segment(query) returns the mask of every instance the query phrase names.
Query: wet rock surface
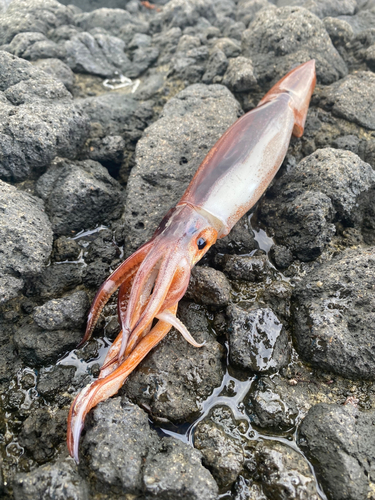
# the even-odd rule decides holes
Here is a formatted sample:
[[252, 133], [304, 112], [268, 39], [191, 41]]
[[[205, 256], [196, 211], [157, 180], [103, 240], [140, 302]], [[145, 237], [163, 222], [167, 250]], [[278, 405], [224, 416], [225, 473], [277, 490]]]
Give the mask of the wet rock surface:
[[[71, 6], [52, 0], [3, 0], [0, 4], [0, 414], [0, 497], [6, 499], [66, 498], [111, 500], [192, 499], [258, 500], [372, 498], [374, 445], [371, 432], [375, 401], [373, 348], [375, 210], [374, 39], [374, 1], [300, 0], [159, 0], [155, 2], [78, 0]], [[109, 346], [119, 331], [115, 296], [105, 307], [92, 339], [80, 349], [88, 306], [104, 279], [151, 235], [166, 211], [178, 201], [202, 160], [225, 130], [243, 113], [253, 108], [273, 83], [298, 64], [315, 58], [318, 80], [302, 137], [292, 139], [283, 167], [261, 201], [213, 246], [193, 271], [189, 288], [177, 314], [203, 348], [192, 348], [174, 329], [143, 361], [125, 383], [120, 395], [97, 406], [88, 416], [81, 442], [79, 467], [66, 457], [66, 421], [72, 398], [97, 376]]]

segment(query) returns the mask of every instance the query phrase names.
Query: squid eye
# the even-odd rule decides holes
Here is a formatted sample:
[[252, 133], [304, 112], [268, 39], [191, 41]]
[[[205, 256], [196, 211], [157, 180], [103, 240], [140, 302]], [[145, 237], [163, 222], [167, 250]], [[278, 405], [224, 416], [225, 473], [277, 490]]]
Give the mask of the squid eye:
[[199, 238], [197, 241], [197, 245], [199, 250], [201, 250], [205, 247], [207, 243], [205, 239], [203, 238]]

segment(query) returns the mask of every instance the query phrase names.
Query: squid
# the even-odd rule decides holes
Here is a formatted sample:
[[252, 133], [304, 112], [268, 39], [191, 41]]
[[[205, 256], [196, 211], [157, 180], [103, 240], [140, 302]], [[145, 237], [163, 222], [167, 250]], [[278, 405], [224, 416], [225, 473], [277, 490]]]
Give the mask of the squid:
[[121, 331], [109, 349], [98, 379], [91, 383], [78, 394], [71, 406], [68, 421], [67, 443], [70, 454], [78, 462], [79, 441], [87, 413], [100, 402], [116, 394], [128, 376], [144, 358], [167, 334], [173, 325], [194, 347], [200, 347], [176, 315], [178, 303], [187, 289], [192, 268], [218, 239], [226, 236], [237, 221], [256, 203], [273, 179], [284, 159], [292, 136], [301, 137], [303, 133], [307, 112], [316, 81], [315, 61], [311, 60], [295, 68], [274, 85], [255, 108], [238, 119], [224, 134], [207, 154], [179, 202], [164, 217], [151, 239], [120, 265], [102, 285], [97, 293], [90, 310], [85, 334], [81, 345], [90, 338], [103, 308], [111, 296], [118, 290], [118, 313]]

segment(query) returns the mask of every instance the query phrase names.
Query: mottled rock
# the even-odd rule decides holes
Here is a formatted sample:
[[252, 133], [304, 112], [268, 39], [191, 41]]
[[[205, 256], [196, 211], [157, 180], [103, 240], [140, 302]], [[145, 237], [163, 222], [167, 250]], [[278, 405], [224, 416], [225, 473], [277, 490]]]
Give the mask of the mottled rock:
[[43, 305], [35, 308], [33, 313], [33, 317], [37, 325], [43, 329], [49, 330], [70, 329], [80, 328], [85, 324], [86, 314], [90, 304], [87, 294], [83, 291], [79, 291], [59, 299], [54, 299], [47, 302]]
[[[194, 446], [202, 452], [204, 459], [204, 465], [209, 469], [220, 486], [225, 487], [231, 486], [236, 480], [244, 465], [245, 457], [241, 440], [235, 438], [225, 431], [225, 428], [210, 418], [206, 418], [199, 423], [194, 432]], [[233, 428], [237, 426], [231, 414]]]
[[321, 105], [331, 111], [334, 115], [367, 128], [371, 130], [375, 130], [375, 106], [373, 98], [375, 90], [375, 75], [371, 72], [361, 71], [347, 77], [333, 84], [325, 89], [321, 101]]
[[125, 53], [125, 42], [119, 38], [102, 33], [97, 33], [93, 35], [87, 32], [83, 32], [74, 36], [69, 40], [65, 42], [66, 58], [67, 63], [72, 70], [78, 72], [87, 73], [104, 77], [111, 77], [118, 73], [125, 74], [131, 77], [134, 75], [131, 73], [132, 63]]
[[236, 18], [239, 21], [241, 21], [247, 26], [252, 22], [257, 12], [262, 9], [266, 9], [275, 8], [273, 4], [267, 0], [239, 0], [237, 7]]
[[21, 432], [19, 436], [20, 445], [24, 447], [27, 452], [37, 463], [42, 464], [48, 461], [52, 458], [56, 451], [57, 446], [65, 439], [66, 433], [66, 426], [67, 410], [50, 411], [46, 408], [39, 408], [23, 422]]
[[46, 500], [65, 500], [68, 498], [71, 500], [89, 500], [88, 488], [86, 482], [78, 475], [77, 468], [72, 459], [60, 460], [54, 463], [45, 465], [27, 473], [17, 473], [13, 484], [14, 500], [34, 500], [37, 498], [42, 498]]
[[310, 459], [314, 460], [319, 477], [328, 496], [337, 500], [356, 500], [360, 498], [368, 498], [372, 489], [375, 448], [375, 443], [373, 430], [375, 419], [375, 411], [362, 412], [350, 404], [343, 406], [324, 404], [318, 404], [311, 409], [300, 426], [299, 433], [299, 442]]
[[255, 239], [254, 232], [251, 228], [247, 213], [236, 223], [228, 235], [223, 238], [218, 240], [213, 248], [210, 252], [226, 254], [248, 254], [254, 250], [259, 249], [258, 244]]
[[317, 267], [296, 286], [294, 297], [294, 335], [298, 352], [306, 360], [314, 365], [350, 378], [374, 379], [375, 368], [373, 352], [375, 348], [373, 330], [375, 305], [374, 300], [374, 290], [375, 248], [348, 250], [329, 262]]
[[146, 130], [137, 145], [136, 154], [136, 166], [132, 169], [127, 187], [127, 196], [124, 223], [126, 230], [126, 239], [125, 250], [127, 255], [133, 252], [150, 237], [164, 215], [180, 198], [205, 155], [224, 132], [237, 118], [239, 111], [239, 104], [225, 87], [216, 85], [208, 86], [198, 84], [189, 87], [170, 100], [164, 107], [160, 118]]
[[82, 278], [86, 275], [87, 270], [82, 263], [55, 263], [45, 268], [38, 277], [37, 279], [28, 280], [26, 290], [27, 295], [36, 295], [42, 298], [53, 298], [69, 291], [82, 283]]
[[219, 307], [228, 305], [231, 299], [231, 286], [224, 274], [221, 272], [212, 268], [201, 267], [197, 267], [192, 270], [189, 286], [185, 294], [186, 298], [190, 299], [196, 302], [207, 305], [211, 305]]
[[311, 59], [316, 59], [317, 79], [324, 84], [329, 84], [343, 77], [347, 72], [346, 65], [334, 47], [321, 21], [314, 14], [301, 7], [288, 6], [284, 7], [259, 10], [248, 30], [244, 31], [242, 38], [242, 55], [251, 59], [259, 82], [270, 88], [270, 82], [274, 83], [283, 76], [295, 66]]
[[213, 82], [216, 77], [224, 75], [228, 65], [228, 61], [227, 57], [223, 51], [216, 47], [211, 54], [209, 59], [207, 63], [206, 70], [202, 78], [202, 82], [208, 84]]
[[300, 260], [313, 260], [320, 254], [335, 234], [334, 221], [340, 221], [344, 227], [360, 226], [366, 242], [371, 243], [374, 238], [373, 209], [373, 200], [375, 185], [375, 175], [373, 169], [354, 154], [349, 151], [337, 150], [328, 148], [317, 151], [303, 160], [276, 181], [268, 191], [261, 205], [260, 218], [265, 224], [273, 229], [276, 242], [287, 246]]
[[64, 48], [46, 37], [42, 33], [30, 32], [25, 33], [18, 33], [13, 39], [10, 44], [2, 46], [2, 49], [18, 57], [32, 61], [45, 58], [59, 58], [63, 59], [65, 56], [65, 52]]
[[160, 443], [156, 431], [150, 429], [147, 414], [135, 405], [126, 402], [122, 403], [120, 398], [114, 398], [99, 404], [89, 416], [86, 427], [86, 433], [81, 446], [81, 456], [95, 478], [100, 489], [106, 492], [113, 491], [137, 494], [141, 493], [144, 461], [150, 451]]
[[243, 92], [248, 91], [255, 87], [257, 83], [257, 80], [254, 72], [254, 68], [251, 59], [244, 57], [240, 56], [235, 58], [230, 59], [229, 62], [228, 67], [222, 81], [222, 83], [228, 87], [231, 91], [236, 92]]
[[59, 365], [52, 368], [53, 369], [43, 370], [40, 371], [39, 379], [37, 385], [38, 392], [41, 396], [49, 401], [53, 401], [56, 398], [60, 398], [60, 395], [68, 389], [74, 377], [76, 371], [76, 367]]
[[357, 0], [299, 0], [292, 3], [295, 5], [300, 5], [307, 9], [321, 19], [330, 16], [334, 17], [341, 16], [352, 16], [357, 9]]
[[257, 464], [257, 473], [261, 482], [263, 490], [267, 497], [277, 500], [295, 500], [299, 499], [308, 500], [319, 500], [320, 496], [316, 488], [315, 479], [306, 460], [296, 451], [282, 443], [275, 443], [266, 442], [258, 445], [256, 450], [255, 457]]
[[275, 264], [277, 268], [281, 269], [285, 269], [289, 267], [293, 261], [293, 255], [290, 249], [282, 245], [273, 245], [270, 251], [270, 255]]
[[19, 33], [35, 31], [47, 35], [48, 31], [63, 25], [73, 24], [73, 19], [74, 13], [72, 9], [63, 5], [55, 0], [13, 0], [9, 5], [5, 13], [2, 14], [2, 29], [0, 35], [0, 44], [9, 43]]
[[54, 241], [53, 255], [53, 259], [58, 262], [71, 261], [77, 260], [78, 257], [82, 249], [75, 240], [62, 236]]
[[30, 319], [25, 319], [15, 333], [14, 340], [20, 357], [30, 366], [36, 366], [55, 362], [61, 356], [67, 352], [75, 348], [83, 337], [83, 331], [77, 330], [68, 330], [64, 329], [54, 330], [46, 330], [41, 328], [34, 322]]
[[49, 214], [55, 234], [63, 234], [70, 235], [78, 230], [93, 228], [98, 224], [104, 223], [119, 217], [123, 208], [121, 186], [109, 174], [107, 170], [98, 163], [91, 160], [72, 162], [62, 159], [57, 159], [50, 168], [37, 182], [37, 192], [45, 200], [47, 213]]
[[162, 28], [167, 29], [177, 27], [183, 29], [186, 27], [195, 25], [199, 20], [201, 18], [206, 18], [211, 24], [215, 24], [216, 16], [214, 8], [215, 3], [211, 0], [192, 0], [188, 2], [184, 0], [171, 0], [164, 6], [163, 10], [152, 19], [150, 24], [153, 31], [161, 31]]
[[0, 50], [0, 88], [6, 98], [2, 104], [0, 112], [0, 177], [5, 180], [20, 181], [26, 179], [32, 172], [41, 173], [58, 153], [62, 153], [69, 158], [75, 156], [86, 138], [88, 131], [88, 122], [81, 110], [73, 101], [72, 95], [67, 91], [63, 84], [27, 62]]
[[53, 58], [48, 58], [35, 61], [34, 66], [42, 70], [46, 73], [52, 76], [57, 80], [64, 84], [65, 87], [70, 91], [72, 91], [74, 83], [74, 75], [71, 69], [64, 62], [59, 59]]
[[200, 453], [181, 441], [172, 439], [164, 439], [157, 453], [148, 456], [145, 463], [143, 480], [144, 488], [149, 498], [155, 498], [166, 499], [178, 498], [182, 500], [216, 500], [218, 493], [218, 488], [216, 483], [208, 470], [202, 466], [202, 457]]
[[153, 415], [169, 419], [175, 422], [193, 421], [199, 412], [199, 401], [207, 398], [212, 392], [214, 388], [219, 386], [224, 373], [222, 363], [224, 351], [221, 345], [212, 338], [204, 311], [194, 304], [179, 303], [179, 317], [198, 342], [206, 341], [205, 345], [198, 349], [193, 347], [184, 340], [179, 333], [171, 332], [145, 359], [137, 370], [131, 374], [124, 387], [127, 395], [139, 404], [144, 404], [150, 407]]
[[17, 295], [24, 285], [24, 279], [39, 275], [46, 264], [52, 249], [52, 234], [50, 222], [44, 211], [43, 203], [39, 199], [19, 190], [12, 186], [0, 181], [0, 216], [2, 236], [0, 243], [0, 302], [6, 302]]
[[268, 258], [266, 255], [256, 256], [227, 255], [224, 259], [225, 264], [224, 271], [232, 280], [241, 280], [253, 282], [262, 282], [272, 279], [273, 270]]
[[289, 356], [288, 338], [282, 325], [271, 309], [265, 308], [246, 311], [236, 305], [232, 305], [227, 308], [227, 315], [229, 316], [228, 333], [230, 360], [231, 363], [242, 368], [258, 372], [263, 372], [269, 370], [276, 370], [287, 363]]
[[98, 8], [92, 11], [80, 13], [75, 16], [75, 24], [86, 32], [98, 27], [103, 28], [114, 36], [118, 36], [121, 28], [128, 23], [132, 23], [136, 20], [132, 18], [131, 14], [122, 8]]

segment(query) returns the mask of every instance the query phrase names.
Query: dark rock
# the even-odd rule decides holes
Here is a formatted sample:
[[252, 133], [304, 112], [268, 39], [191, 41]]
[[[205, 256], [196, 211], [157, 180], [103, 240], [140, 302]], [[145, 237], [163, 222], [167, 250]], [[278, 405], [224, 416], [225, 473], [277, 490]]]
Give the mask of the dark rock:
[[265, 288], [262, 294], [262, 298], [265, 303], [270, 307], [281, 320], [283, 320], [285, 326], [288, 327], [289, 326], [291, 298], [293, 289], [289, 282], [274, 280], [269, 286]]
[[23, 422], [21, 432], [19, 436], [19, 443], [37, 463], [42, 464], [50, 460], [56, 452], [56, 447], [66, 438], [66, 426], [67, 410], [49, 411], [47, 407], [38, 409]]
[[272, 276], [272, 267], [267, 256], [251, 256], [231, 255], [227, 255], [224, 259], [225, 264], [224, 271], [232, 280], [241, 280], [253, 282], [261, 282], [269, 280]]
[[70, 261], [74, 261], [78, 258], [81, 251], [82, 250], [75, 240], [62, 236], [54, 241], [53, 256], [54, 260], [58, 262]]
[[62, 355], [76, 347], [82, 338], [84, 332], [77, 330], [67, 330], [63, 329], [57, 330], [45, 330], [40, 327], [29, 319], [23, 322], [17, 330], [15, 334], [14, 339], [19, 355], [25, 363], [31, 366], [36, 366], [54, 362]]
[[128, 76], [135, 78], [139, 76], [157, 60], [159, 56], [159, 50], [155, 47], [145, 47], [141, 46], [133, 52], [133, 60], [132, 58], [133, 65], [132, 70], [128, 72]]
[[272, 259], [275, 263], [276, 267], [280, 269], [285, 269], [289, 267], [293, 261], [293, 255], [290, 249], [282, 245], [273, 245], [270, 251], [270, 255]]
[[64, 84], [66, 88], [70, 91], [72, 91], [74, 83], [74, 75], [71, 69], [65, 63], [58, 59], [52, 58], [48, 58], [46, 59], [42, 59], [35, 61], [34, 66], [42, 70], [46, 73], [52, 76], [57, 80]]
[[125, 254], [129, 255], [150, 237], [164, 215], [180, 198], [205, 155], [222, 134], [237, 118], [239, 111], [239, 105], [226, 88], [221, 86], [207, 86], [201, 84], [190, 87], [181, 92], [164, 106], [161, 117], [146, 130], [137, 145], [136, 154], [136, 166], [132, 169], [127, 188], [127, 198], [124, 222], [126, 233]]
[[277, 500], [294, 500], [299, 499], [318, 500], [321, 498], [317, 491], [315, 479], [310, 469], [309, 465], [302, 455], [290, 447], [282, 443], [272, 442], [265, 442], [259, 444], [256, 449], [255, 456], [255, 460], [257, 464], [257, 473], [264, 492], [267, 498], [271, 498]]
[[64, 59], [65, 55], [65, 48], [48, 39], [41, 33], [31, 32], [26, 33], [18, 33], [13, 39], [10, 44], [2, 46], [2, 49], [18, 57], [32, 61], [47, 58], [59, 58]]
[[355, 15], [342, 16], [338, 19], [348, 22], [356, 35], [360, 35], [367, 30], [371, 30], [374, 26], [375, 18], [375, 14], [371, 8], [370, 9], [366, 9], [358, 11]]
[[338, 49], [346, 46], [350, 42], [351, 42], [354, 36], [353, 30], [349, 23], [343, 20], [332, 17], [327, 17], [322, 21], [331, 39], [334, 46]]
[[98, 488], [106, 492], [113, 491], [137, 494], [141, 493], [144, 461], [150, 451], [157, 447], [159, 440], [156, 431], [150, 429], [147, 414], [135, 405], [126, 402], [122, 404], [120, 398], [114, 398], [99, 404], [90, 415], [86, 427], [86, 433], [82, 443], [81, 456], [98, 484]]
[[223, 78], [222, 83], [228, 87], [231, 91], [236, 92], [244, 92], [250, 90], [256, 86], [257, 82], [256, 77], [254, 73], [253, 65], [251, 60], [244, 57], [240, 56], [229, 60], [228, 68]]
[[240, 21], [235, 23], [232, 19], [231, 21], [233, 22], [227, 23], [225, 25], [223, 31], [223, 35], [232, 39], [236, 40], [241, 41], [243, 31], [246, 29], [244, 22]]
[[82, 263], [57, 263], [50, 266], [46, 267], [38, 277], [38, 279], [29, 280], [26, 284], [26, 295], [37, 295], [43, 298], [53, 298], [73, 289], [82, 283], [82, 278], [86, 271]]
[[50, 222], [44, 211], [43, 203], [39, 199], [19, 190], [12, 186], [0, 181], [0, 203], [2, 236], [0, 243], [0, 303], [6, 302], [17, 295], [24, 285], [24, 279], [39, 275], [46, 264], [52, 249], [52, 234]]
[[147, 457], [144, 471], [143, 482], [146, 492], [147, 498], [158, 498], [167, 500], [178, 498], [182, 500], [213, 500], [217, 499], [218, 493], [218, 488], [216, 483], [207, 469], [202, 466], [202, 457], [200, 453], [186, 444], [174, 439], [164, 439], [157, 453], [151, 454]]
[[217, 16], [223, 16], [234, 17], [236, 8], [236, 4], [235, 4], [234, 0], [217, 0], [214, 4], [214, 9]]
[[258, 245], [256, 241], [248, 219], [248, 215], [246, 214], [236, 223], [229, 234], [223, 238], [218, 240], [213, 248], [213, 250], [223, 254], [247, 254], [254, 250], [258, 249]]
[[375, 419], [375, 411], [362, 412], [350, 404], [343, 406], [324, 404], [319, 404], [312, 407], [299, 428], [299, 443], [316, 465], [316, 470], [328, 496], [337, 500], [356, 500], [360, 498], [369, 498], [372, 487], [374, 459], [375, 443], [373, 430]]
[[13, 340], [14, 330], [14, 325], [8, 323], [2, 318], [3, 314], [0, 314], [0, 339], [1, 343], [0, 358], [0, 382], [9, 384], [9, 383], [18, 371], [19, 372], [22, 368], [22, 363], [17, 354]]
[[74, 377], [76, 371], [76, 367], [59, 365], [49, 369], [40, 371], [39, 379], [37, 385], [37, 390], [40, 395], [47, 400], [52, 401], [57, 398], [68, 389]]
[[103, 28], [111, 34], [117, 37], [121, 28], [128, 23], [134, 23], [135, 21], [131, 14], [122, 8], [98, 8], [89, 12], [80, 13], [75, 16], [75, 24], [84, 31], [89, 31], [97, 27]]
[[317, 79], [324, 84], [329, 84], [343, 77], [347, 72], [346, 65], [334, 47], [321, 21], [306, 9], [299, 7], [285, 6], [287, 7], [265, 9], [258, 12], [248, 30], [244, 31], [242, 38], [242, 54], [252, 60], [258, 80], [261, 84], [269, 87], [287, 73], [294, 66], [312, 59], [316, 60]]
[[298, 352], [306, 360], [322, 369], [326, 369], [350, 378], [374, 379], [375, 368], [373, 352], [375, 348], [373, 335], [374, 311], [374, 283], [373, 276], [375, 264], [375, 248], [364, 249], [348, 250], [338, 257], [316, 268], [297, 285], [294, 295], [294, 335]]
[[68, 498], [71, 500], [89, 500], [88, 488], [85, 481], [78, 474], [76, 466], [71, 459], [59, 460], [52, 464], [48, 464], [26, 473], [17, 473], [13, 484], [14, 500], [34, 500], [38, 498], [59, 500], [64, 500]]
[[260, 219], [269, 227], [273, 228], [276, 241], [288, 247], [300, 260], [312, 260], [318, 257], [335, 233], [335, 228], [332, 223], [339, 221], [346, 227], [355, 225], [361, 227], [366, 242], [371, 243], [373, 239], [373, 198], [375, 174], [371, 167], [351, 152], [328, 148], [317, 151], [303, 160], [275, 182], [264, 199], [260, 211]]
[[110, 274], [110, 264], [100, 261], [96, 261], [87, 265], [83, 279], [83, 283], [87, 286], [95, 288], [98, 288]]
[[48, 330], [71, 329], [79, 329], [84, 325], [86, 318], [86, 314], [90, 304], [86, 292], [82, 291], [78, 291], [59, 299], [54, 299], [47, 302], [43, 305], [35, 308], [33, 315], [34, 320], [40, 328]]
[[5, 13], [2, 14], [2, 29], [0, 35], [0, 45], [11, 42], [14, 36], [19, 33], [30, 32], [38, 32], [47, 35], [48, 31], [63, 25], [73, 24], [74, 13], [72, 9], [63, 5], [55, 0], [13, 0], [8, 7]]
[[50, 168], [37, 182], [37, 192], [45, 200], [47, 212], [50, 216], [54, 232], [59, 235], [63, 234], [70, 235], [76, 231], [92, 228], [99, 224], [118, 218], [121, 214], [123, 207], [123, 202], [120, 184], [109, 175], [107, 170], [98, 163], [91, 160], [72, 162], [62, 159], [57, 159]]
[[273, 4], [267, 0], [239, 0], [237, 7], [236, 18], [238, 21], [242, 21], [246, 27], [252, 22], [257, 12], [262, 9], [266, 9], [275, 8]]
[[360, 142], [357, 136], [353, 135], [347, 135], [339, 137], [338, 138], [334, 140], [332, 144], [334, 148], [350, 151], [355, 154], [358, 154], [359, 146], [359, 142]]
[[294, 5], [300, 5], [307, 9], [321, 19], [330, 16], [334, 17], [341, 16], [353, 16], [353, 15], [357, 9], [357, 0], [300, 0], [294, 3]]
[[93, 35], [87, 32], [83, 32], [74, 36], [69, 40], [65, 42], [66, 58], [66, 62], [73, 71], [92, 74], [104, 77], [111, 77], [118, 73], [125, 74], [131, 77], [134, 75], [131, 73], [132, 63], [125, 53], [125, 42], [117, 37], [102, 33], [97, 33]]
[[214, 8], [215, 3], [211, 0], [192, 0], [188, 2], [184, 0], [171, 0], [164, 6], [163, 10], [152, 19], [150, 24], [152, 31], [161, 31], [162, 28], [167, 29], [175, 27], [184, 28], [195, 25], [201, 18], [204, 18], [212, 24], [214, 24], [216, 20], [216, 16]]
[[153, 414], [158, 417], [167, 418], [175, 422], [192, 422], [199, 412], [199, 402], [207, 398], [212, 392], [214, 388], [219, 386], [224, 373], [222, 363], [224, 352], [223, 347], [212, 338], [204, 311], [200, 310], [195, 304], [190, 304], [179, 303], [179, 317], [198, 342], [207, 341], [202, 348], [194, 348], [183, 339], [179, 333], [171, 332], [145, 359], [137, 370], [131, 374], [124, 387], [126, 394], [139, 404], [144, 404], [150, 407]]
[[257, 372], [264, 372], [270, 370], [276, 370], [283, 366], [288, 362], [289, 354], [288, 339], [285, 331], [282, 325], [272, 311], [268, 308], [258, 309], [246, 311], [236, 305], [232, 305], [227, 308], [227, 314], [229, 317], [228, 334], [230, 362], [239, 367]]
[[186, 298], [190, 299], [196, 302], [207, 305], [211, 305], [219, 307], [228, 305], [231, 299], [231, 286], [224, 274], [212, 268], [197, 267], [192, 270], [189, 286], [185, 294]]
[[207, 63], [206, 70], [202, 78], [203, 83], [209, 84], [213, 82], [216, 77], [224, 75], [228, 65], [228, 60], [226, 56], [222, 50], [217, 48], [213, 50]]
[[371, 69], [373, 72], [375, 69], [375, 44], [373, 45], [371, 45], [366, 51], [366, 62], [370, 70]]
[[[241, 440], [235, 437], [226, 431], [225, 425], [221, 425], [221, 421], [217, 422], [217, 418], [207, 418], [198, 423], [194, 433], [194, 446], [202, 452], [204, 458], [203, 463], [212, 473], [220, 487], [229, 487], [235, 482], [244, 465], [245, 459], [244, 452]], [[236, 423], [229, 409], [224, 409], [227, 418], [231, 419], [231, 426], [236, 429]]]
[[338, 82], [333, 84], [325, 89], [322, 98], [320, 102], [322, 106], [330, 110], [334, 115], [367, 128], [371, 130], [375, 130], [375, 105], [373, 100], [373, 96], [375, 91], [375, 77], [374, 73], [361, 71], [346, 77]]
[[59, 152], [64, 152], [65, 157], [73, 157], [82, 146], [88, 132], [88, 123], [80, 108], [74, 103], [71, 95], [61, 83], [24, 60], [15, 57], [5, 52], [0, 51], [0, 90], [4, 91], [4, 96], [8, 99], [3, 102], [0, 114], [2, 126], [0, 130], [0, 177], [6, 180], [19, 181], [26, 179], [31, 173], [41, 173]]

